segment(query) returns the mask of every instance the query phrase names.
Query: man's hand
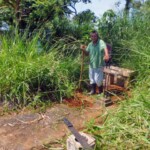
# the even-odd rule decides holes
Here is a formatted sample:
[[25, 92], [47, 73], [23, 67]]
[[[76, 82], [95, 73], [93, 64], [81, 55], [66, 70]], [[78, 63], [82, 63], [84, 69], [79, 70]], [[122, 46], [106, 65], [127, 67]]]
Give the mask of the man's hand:
[[104, 58], [105, 62], [108, 62], [109, 60], [109, 55], [105, 55]]
[[80, 48], [82, 50], [83, 54], [85, 54], [87, 57], [89, 54], [90, 53], [86, 51], [87, 46], [85, 45], [81, 45]]
[[81, 50], [85, 50], [87, 46], [85, 45], [81, 45], [80, 48]]

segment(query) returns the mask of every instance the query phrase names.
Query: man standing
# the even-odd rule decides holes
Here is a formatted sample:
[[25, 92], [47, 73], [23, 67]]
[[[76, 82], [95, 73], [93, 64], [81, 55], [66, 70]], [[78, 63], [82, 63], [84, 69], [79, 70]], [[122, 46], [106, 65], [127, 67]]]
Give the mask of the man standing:
[[109, 56], [107, 47], [104, 41], [100, 39], [99, 40], [98, 32], [94, 30], [95, 31], [92, 31], [90, 35], [91, 37], [92, 42], [89, 43], [87, 47], [83, 45], [82, 44], [80, 48], [87, 56], [88, 54], [90, 59], [89, 70], [89, 76], [91, 88], [91, 90], [89, 94], [92, 95], [96, 93], [96, 84], [98, 87], [98, 92], [100, 95], [103, 91], [103, 84], [102, 86], [103, 80], [103, 70], [104, 62], [107, 62], [109, 60]]

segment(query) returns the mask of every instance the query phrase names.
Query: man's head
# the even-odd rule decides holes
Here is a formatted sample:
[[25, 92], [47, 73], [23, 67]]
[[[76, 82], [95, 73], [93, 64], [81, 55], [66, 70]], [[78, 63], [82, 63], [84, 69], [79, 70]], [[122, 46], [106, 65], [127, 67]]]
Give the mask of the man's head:
[[91, 41], [92, 39], [93, 43], [97, 43], [98, 39], [99, 39], [98, 32], [95, 30], [93, 30], [90, 35], [91, 37]]

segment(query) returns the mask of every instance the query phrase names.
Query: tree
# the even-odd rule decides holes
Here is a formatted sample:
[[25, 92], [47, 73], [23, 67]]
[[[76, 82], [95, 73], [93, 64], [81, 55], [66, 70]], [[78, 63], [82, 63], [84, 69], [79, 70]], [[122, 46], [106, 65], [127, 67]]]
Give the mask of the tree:
[[125, 9], [124, 9], [127, 16], [129, 16], [129, 11], [132, 7], [134, 10], [139, 10], [143, 3], [144, 5], [145, 1], [143, 0], [126, 0]]
[[66, 11], [67, 14], [72, 14], [72, 13], [76, 15], [77, 15], [77, 12], [75, 7], [76, 3], [82, 2], [86, 4], [87, 3], [91, 3], [91, 0], [63, 0], [64, 2], [64, 7]]
[[105, 40], [111, 39], [112, 36], [111, 31], [112, 33], [112, 29], [115, 23], [117, 16], [114, 12], [114, 11], [110, 9], [111, 10], [107, 10], [103, 15], [101, 19], [99, 19], [99, 22], [98, 27], [101, 33], [101, 34]]
[[85, 23], [91, 23], [96, 21], [96, 17], [92, 11], [88, 9], [89, 10], [82, 11], [84, 12], [78, 13], [75, 17], [74, 15], [73, 20], [77, 21], [77, 22], [79, 25]]
[[[56, 16], [61, 18], [72, 13], [76, 13], [75, 4], [79, 2], [87, 3], [92, 1], [88, 0], [1, 0], [0, 3], [0, 9], [1, 7], [0, 16], [1, 16], [0, 20], [6, 21], [9, 25], [16, 25], [20, 28], [18, 29], [24, 29], [29, 26], [32, 28], [36, 28], [39, 27], [45, 23], [45, 22], [53, 20]], [[74, 11], [70, 9], [72, 8], [75, 10]]]
[[129, 14], [130, 6], [133, 1], [134, 0], [126, 0], [125, 8], [125, 12], [127, 16]]

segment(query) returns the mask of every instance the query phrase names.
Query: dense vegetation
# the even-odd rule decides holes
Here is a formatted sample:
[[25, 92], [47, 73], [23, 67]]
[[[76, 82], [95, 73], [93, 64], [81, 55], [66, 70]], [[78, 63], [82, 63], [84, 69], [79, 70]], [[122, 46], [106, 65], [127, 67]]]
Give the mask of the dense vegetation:
[[[127, 1], [125, 11], [123, 11], [118, 15], [111, 10], [105, 12], [102, 18], [95, 17], [93, 13], [88, 10], [76, 15], [69, 21], [68, 16], [72, 12], [65, 6], [74, 5], [69, 1], [59, 1], [59, 6], [57, 1], [53, 0], [52, 2], [41, 1], [27, 1], [23, 2], [19, 1], [21, 5], [14, 1], [1, 1], [0, 2], [1, 9], [0, 13], [4, 13], [7, 14], [0, 17], [1, 23], [2, 25], [5, 20], [9, 25], [11, 30], [1, 33], [0, 38], [1, 42], [0, 49], [0, 98], [2, 102], [10, 102], [20, 107], [28, 104], [32, 105], [43, 104], [43, 102], [61, 101], [63, 97], [70, 97], [78, 86], [80, 74], [80, 65], [81, 53], [79, 49], [80, 43], [89, 43], [89, 32], [96, 27], [99, 32], [101, 37], [107, 42], [113, 44], [113, 63], [125, 67], [135, 70], [137, 72], [136, 81], [132, 90], [132, 97], [121, 103], [115, 112], [107, 112], [107, 119], [102, 126], [100, 126], [91, 121], [87, 127], [88, 131], [92, 133], [97, 140], [97, 149], [150, 149], [150, 100], [149, 102], [150, 94], [150, 50], [149, 52], [150, 46], [150, 1], [148, 0], [143, 3]], [[84, 80], [88, 79], [85, 67]], [[130, 2], [131, 9], [129, 11], [128, 2]], [[40, 13], [41, 8], [43, 8], [43, 13]], [[23, 16], [24, 11], [27, 13]], [[17, 13], [21, 11], [21, 15]], [[82, 1], [85, 3], [89, 1]]]
[[80, 71], [79, 68], [79, 58], [77, 55], [76, 59], [72, 60], [71, 57], [64, 57], [73, 53], [73, 50], [77, 50], [76, 42], [69, 45], [74, 47], [69, 54], [64, 54], [63, 51], [64, 47], [67, 48], [63, 42], [62, 46], [59, 42], [59, 46], [57, 46], [57, 43], [52, 46], [49, 52], [42, 51], [42, 47], [38, 46], [37, 35], [31, 40], [25, 40], [18, 35], [15, 35], [15, 38], [6, 36], [2, 36], [2, 42], [0, 60], [1, 65], [0, 68], [1, 75], [0, 79], [1, 91], [1, 97], [2, 101], [11, 101], [17, 104], [25, 105], [37, 99], [37, 98], [45, 101], [48, 100], [50, 101], [59, 100], [64, 96], [71, 96], [72, 93], [76, 86], [76, 82], [78, 81]]

